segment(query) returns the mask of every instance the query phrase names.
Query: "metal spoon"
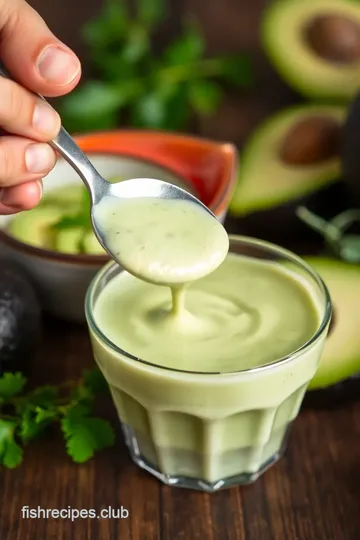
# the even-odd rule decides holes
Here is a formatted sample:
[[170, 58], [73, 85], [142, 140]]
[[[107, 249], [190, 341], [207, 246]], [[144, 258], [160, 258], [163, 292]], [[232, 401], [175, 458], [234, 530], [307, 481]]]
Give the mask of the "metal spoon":
[[[121, 263], [118, 256], [113, 253], [110, 248], [106, 245], [104, 231], [102, 231], [94, 216], [94, 207], [99, 204], [104, 197], [112, 197], [120, 199], [128, 198], [151, 197], [166, 199], [181, 199], [191, 201], [201, 206], [217, 220], [216, 216], [197, 198], [183, 189], [179, 187], [161, 180], [146, 178], [140, 178], [127, 180], [116, 183], [111, 183], [107, 181], [102, 177], [66, 130], [62, 127], [55, 139], [49, 143], [71, 166], [78, 174], [83, 181], [90, 194], [91, 200], [91, 221], [94, 232], [99, 242], [111, 257]], [[14, 80], [4, 67], [0, 65], [0, 76]], [[40, 98], [46, 102], [45, 98], [40, 95], [36, 95]]]

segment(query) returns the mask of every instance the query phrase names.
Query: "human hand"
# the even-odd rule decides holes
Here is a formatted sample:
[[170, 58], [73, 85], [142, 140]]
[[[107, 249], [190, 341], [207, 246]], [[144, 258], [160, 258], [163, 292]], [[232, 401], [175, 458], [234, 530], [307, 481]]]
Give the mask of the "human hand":
[[40, 202], [42, 191], [42, 179], [54, 167], [56, 160], [55, 152], [47, 143], [56, 136], [60, 128], [60, 117], [50, 106], [27, 90], [49, 97], [62, 96], [71, 91], [78, 83], [81, 75], [81, 65], [74, 53], [54, 36], [38, 13], [23, 0], [0, 0], [0, 59], [12, 76], [28, 90], [13, 81], [0, 77], [0, 130], [5, 133], [0, 136], [0, 215], [11, 214], [30, 209]]

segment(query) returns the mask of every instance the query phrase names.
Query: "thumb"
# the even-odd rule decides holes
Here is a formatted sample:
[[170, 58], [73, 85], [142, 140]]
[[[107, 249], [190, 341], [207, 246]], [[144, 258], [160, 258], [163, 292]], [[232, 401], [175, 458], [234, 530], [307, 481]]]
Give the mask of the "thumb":
[[61, 96], [71, 91], [77, 84], [81, 75], [81, 68], [80, 61], [73, 52], [54, 36], [38, 13], [23, 0], [0, 0], [0, 29], [1, 59], [5, 66], [15, 79], [28, 89], [49, 97]]

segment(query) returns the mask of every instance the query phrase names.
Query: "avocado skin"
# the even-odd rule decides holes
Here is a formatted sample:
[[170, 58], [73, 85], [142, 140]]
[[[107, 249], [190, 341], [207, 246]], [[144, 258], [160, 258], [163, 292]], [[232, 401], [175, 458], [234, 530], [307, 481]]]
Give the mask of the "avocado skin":
[[352, 376], [327, 388], [310, 390], [306, 392], [302, 404], [302, 409], [334, 409], [338, 407], [352, 402], [359, 399], [360, 381], [360, 374], [357, 373]]
[[35, 353], [41, 337], [41, 308], [35, 291], [25, 273], [14, 264], [0, 259], [0, 375], [7, 371], [11, 372], [18, 371], [26, 372], [29, 361]]
[[352, 198], [351, 201], [351, 207], [360, 206], [360, 92], [359, 92], [349, 107], [348, 114], [343, 129], [341, 151], [342, 166], [344, 181]]
[[349, 196], [344, 182], [340, 180], [308, 195], [265, 210], [257, 211], [242, 217], [227, 217], [226, 226], [229, 233], [255, 237], [282, 245], [291, 249], [296, 247], [298, 243], [311, 242], [322, 242], [321, 237], [301, 221], [295, 213], [298, 206], [306, 206], [308, 209], [326, 219], [330, 219], [342, 211], [349, 207]]

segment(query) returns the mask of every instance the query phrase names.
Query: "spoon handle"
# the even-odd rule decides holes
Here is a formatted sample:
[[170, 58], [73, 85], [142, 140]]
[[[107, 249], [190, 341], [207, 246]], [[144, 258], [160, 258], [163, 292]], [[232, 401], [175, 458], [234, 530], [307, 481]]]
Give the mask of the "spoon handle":
[[[79, 175], [90, 192], [93, 201], [95, 203], [96, 195], [104, 191], [105, 187], [108, 184], [100, 175], [87, 157], [82, 151], [67, 131], [61, 126], [60, 130], [56, 138], [49, 142], [50, 146], [60, 154], [71, 166]], [[1, 63], [0, 66], [0, 76], [9, 79], [14, 80]], [[46, 99], [39, 94], [34, 94], [47, 103], [48, 103]]]

